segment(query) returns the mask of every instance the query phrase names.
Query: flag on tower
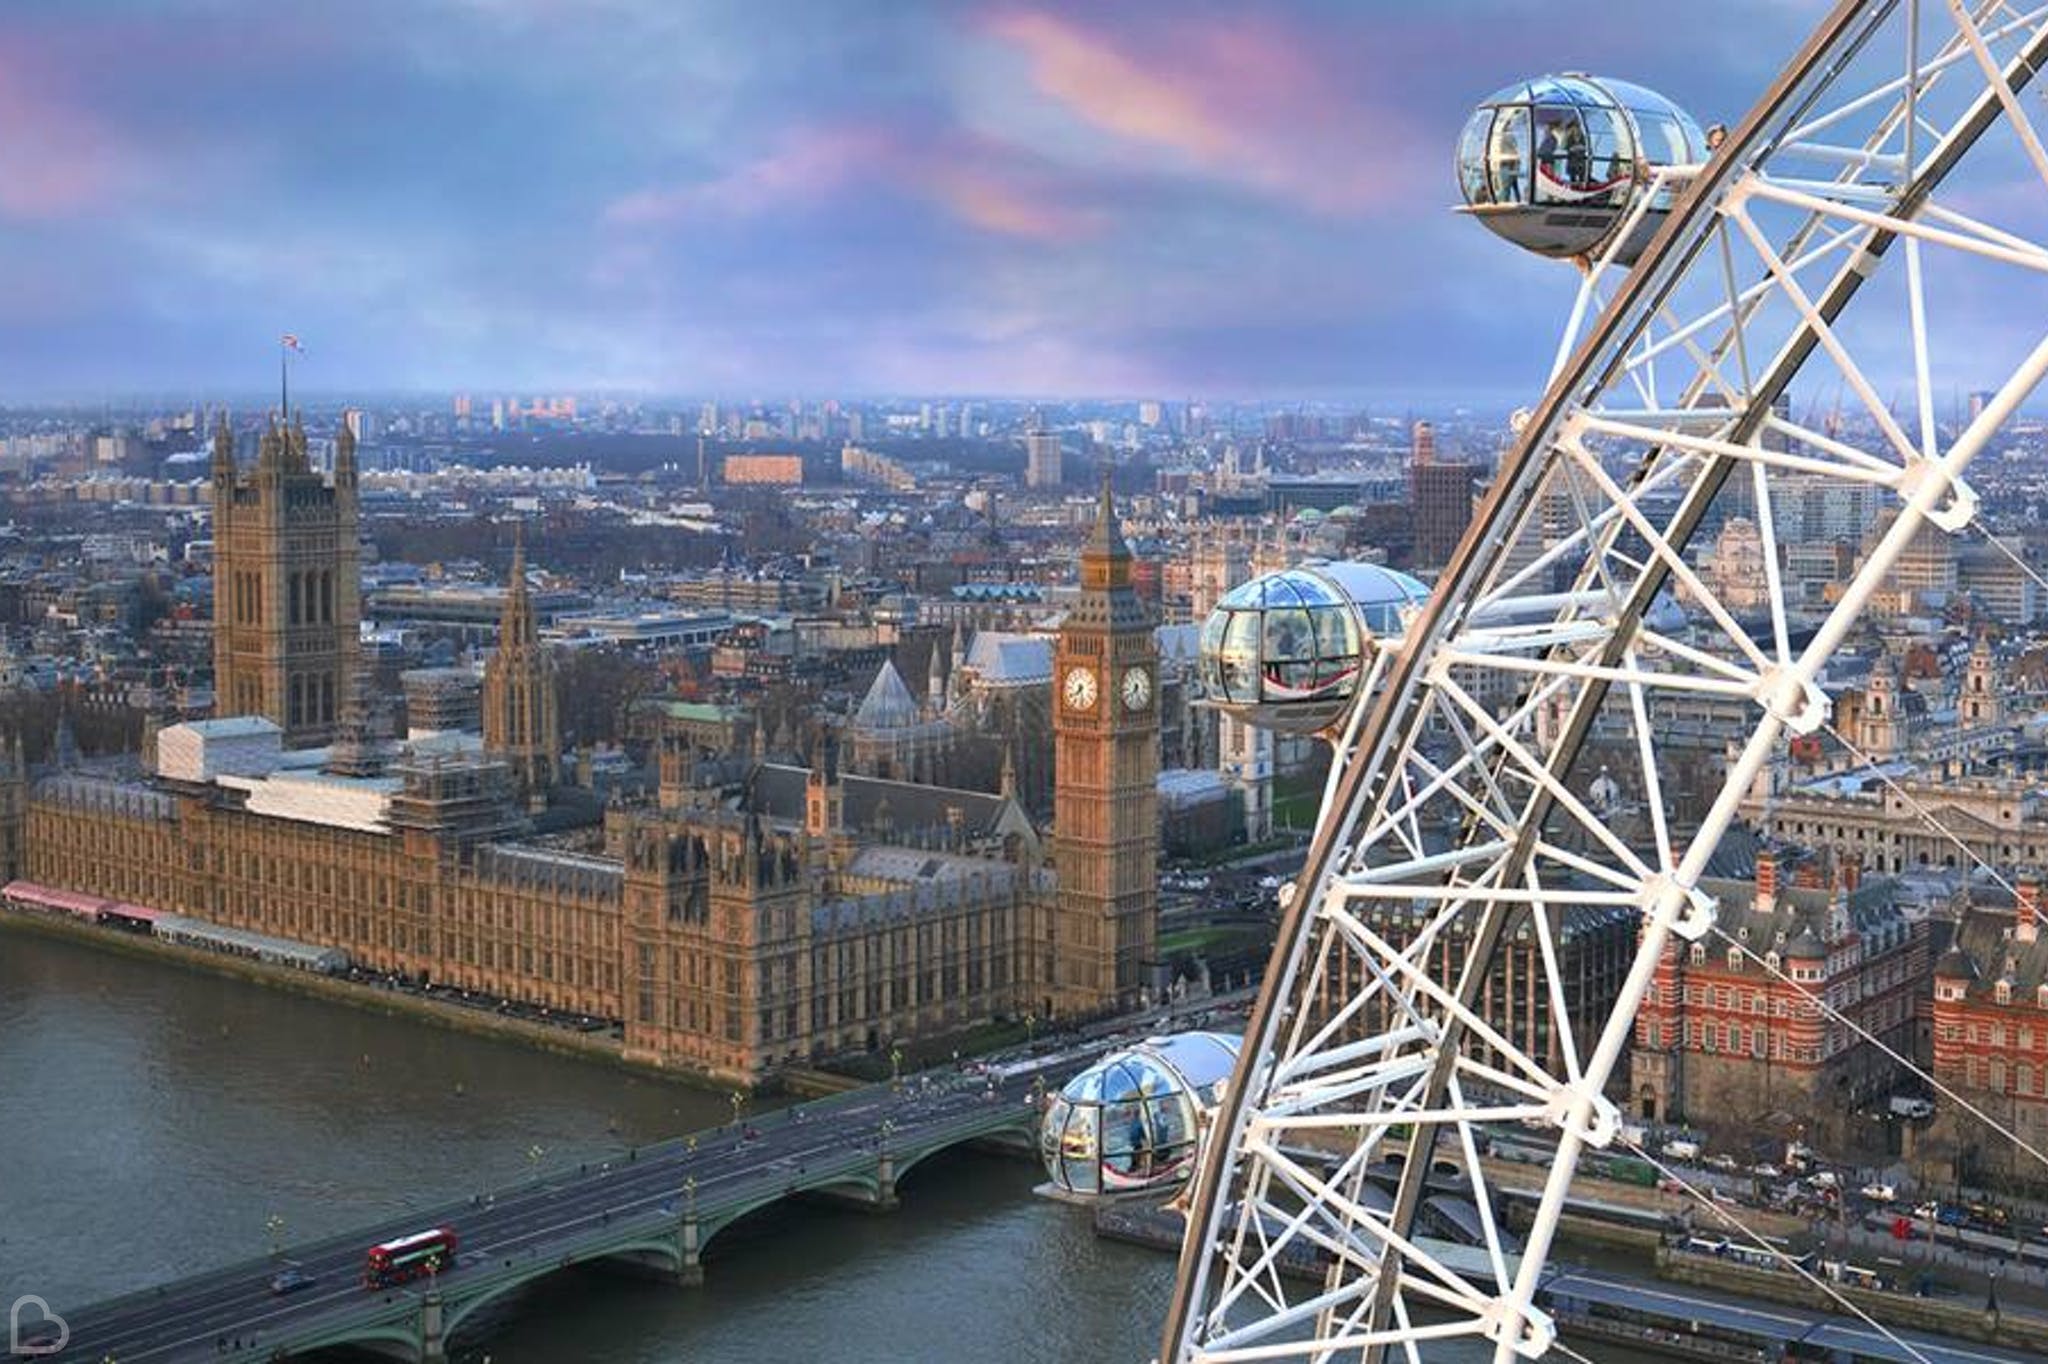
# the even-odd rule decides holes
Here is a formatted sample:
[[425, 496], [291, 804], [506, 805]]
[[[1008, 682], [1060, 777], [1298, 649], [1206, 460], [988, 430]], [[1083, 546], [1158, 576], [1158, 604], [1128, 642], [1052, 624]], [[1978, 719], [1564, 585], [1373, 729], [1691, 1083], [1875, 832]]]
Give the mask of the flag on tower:
[[282, 344], [285, 348], [301, 354], [305, 353], [305, 349], [296, 334], [286, 333], [281, 338]]

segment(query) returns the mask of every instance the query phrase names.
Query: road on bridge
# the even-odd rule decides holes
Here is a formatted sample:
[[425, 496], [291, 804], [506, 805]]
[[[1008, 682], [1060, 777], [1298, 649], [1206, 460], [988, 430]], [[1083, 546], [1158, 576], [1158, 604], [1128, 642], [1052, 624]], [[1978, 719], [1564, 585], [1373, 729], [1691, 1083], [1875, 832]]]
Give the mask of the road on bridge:
[[[751, 1208], [801, 1186], [804, 1173], [864, 1158], [869, 1168], [879, 1164], [884, 1146], [907, 1157], [946, 1144], [966, 1127], [1034, 1103], [1041, 1086], [1054, 1088], [1083, 1063], [1079, 1058], [1049, 1061], [1035, 1074], [972, 1075], [949, 1071], [907, 1077], [898, 1085], [877, 1085], [616, 1156], [613, 1160], [555, 1172], [520, 1188], [470, 1198], [257, 1260], [247, 1261], [67, 1313], [71, 1339], [60, 1352], [39, 1357], [83, 1364], [171, 1364], [191, 1360], [268, 1359], [318, 1336], [325, 1323], [393, 1304], [383, 1315], [417, 1312], [427, 1282], [375, 1290], [362, 1283], [365, 1253], [372, 1244], [436, 1226], [452, 1226], [460, 1242], [456, 1264], [433, 1285], [449, 1296], [460, 1291], [462, 1277], [527, 1269], [530, 1278], [581, 1257], [571, 1250], [625, 1220], [677, 1225], [685, 1210], [708, 1215], [716, 1208]], [[314, 1277], [312, 1284], [284, 1296], [271, 1292], [272, 1277], [286, 1264]]]

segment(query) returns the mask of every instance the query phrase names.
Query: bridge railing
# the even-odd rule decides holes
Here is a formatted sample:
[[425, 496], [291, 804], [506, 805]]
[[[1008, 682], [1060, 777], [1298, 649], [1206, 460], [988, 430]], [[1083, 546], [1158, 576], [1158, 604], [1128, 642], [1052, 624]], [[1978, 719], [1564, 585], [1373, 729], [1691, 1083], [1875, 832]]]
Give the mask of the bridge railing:
[[[778, 1108], [644, 1146], [626, 1146], [608, 1157], [552, 1167], [488, 1193], [498, 1208], [628, 1164], [685, 1159], [694, 1140], [733, 1134], [748, 1126], [763, 1134], [799, 1124], [828, 1126], [853, 1110], [921, 1092], [931, 1083], [939, 1093], [971, 1091], [987, 1082], [948, 1065]], [[198, 1271], [182, 1281], [152, 1285], [72, 1309], [65, 1314], [81, 1321], [104, 1319], [203, 1284], [266, 1279], [285, 1264], [367, 1246], [422, 1226], [457, 1224], [477, 1205], [463, 1198], [395, 1214], [388, 1220]], [[998, 1112], [1019, 1103], [1017, 1091], [998, 1092], [987, 1114], [976, 1108], [944, 1124], [898, 1140], [897, 1154], [920, 1158], [934, 1147], [951, 1144], [1025, 1121], [1023, 1114], [1003, 1113], [1004, 1121], [993, 1121]], [[880, 1153], [871, 1142], [829, 1163], [807, 1163], [798, 1183], [800, 1189], [857, 1178], [873, 1170]], [[624, 1239], [614, 1233], [626, 1229], [644, 1235], [643, 1216], [673, 1221], [680, 1217], [683, 1172], [678, 1175], [675, 1212], [663, 1212], [661, 1199], [631, 1214], [634, 1223], [624, 1228], [596, 1222], [588, 1239], [599, 1244]], [[698, 1218], [716, 1215], [723, 1200], [697, 1200]], [[857, 1129], [876, 1138], [889, 1114], [876, 1114], [871, 1127], [863, 1121]], [[571, 1240], [571, 1259], [591, 1257], [576, 1250], [585, 1237]], [[734, 1190], [732, 1202], [754, 1196]]]

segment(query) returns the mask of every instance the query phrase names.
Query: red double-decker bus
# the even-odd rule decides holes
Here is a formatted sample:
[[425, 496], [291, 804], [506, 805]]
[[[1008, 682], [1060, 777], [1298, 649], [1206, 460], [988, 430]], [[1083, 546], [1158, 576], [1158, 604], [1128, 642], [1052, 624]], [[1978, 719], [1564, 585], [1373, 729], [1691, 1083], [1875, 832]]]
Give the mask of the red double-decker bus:
[[442, 1226], [371, 1246], [367, 1253], [364, 1274], [365, 1285], [374, 1288], [385, 1287], [425, 1275], [442, 1273], [453, 1265], [457, 1248], [457, 1235], [452, 1227]]

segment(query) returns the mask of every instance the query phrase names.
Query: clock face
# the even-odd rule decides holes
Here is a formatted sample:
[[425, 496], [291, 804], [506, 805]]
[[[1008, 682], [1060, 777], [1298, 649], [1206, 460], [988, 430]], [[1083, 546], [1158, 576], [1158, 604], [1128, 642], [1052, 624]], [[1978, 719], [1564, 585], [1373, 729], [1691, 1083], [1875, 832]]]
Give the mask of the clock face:
[[1150, 702], [1152, 687], [1150, 675], [1144, 667], [1134, 666], [1127, 669], [1122, 676], [1120, 687], [1121, 696], [1126, 708], [1134, 712], [1144, 710]]
[[1097, 683], [1093, 672], [1084, 667], [1076, 667], [1069, 670], [1065, 678], [1062, 690], [1066, 704], [1073, 710], [1086, 711], [1094, 706], [1097, 696]]

